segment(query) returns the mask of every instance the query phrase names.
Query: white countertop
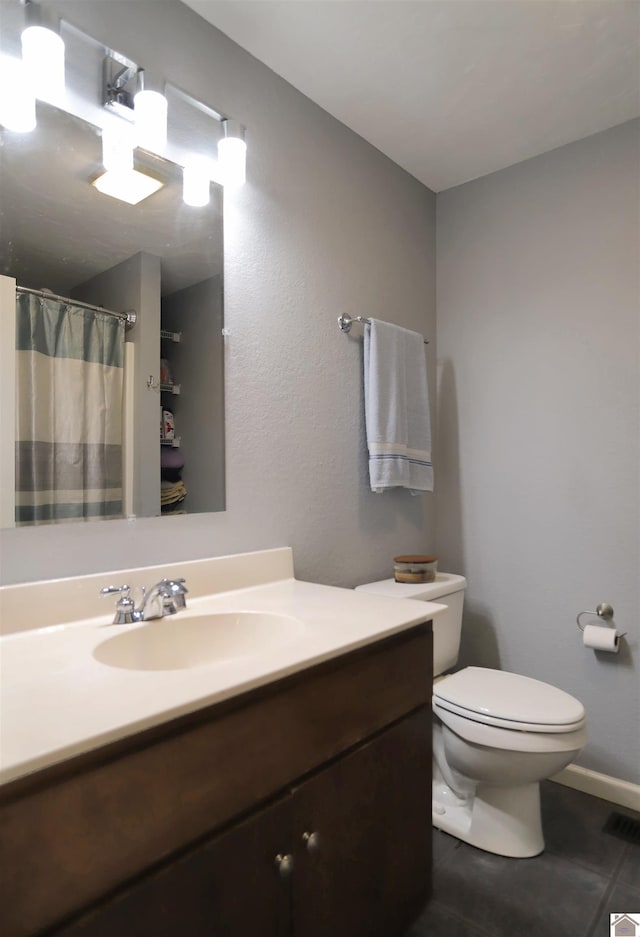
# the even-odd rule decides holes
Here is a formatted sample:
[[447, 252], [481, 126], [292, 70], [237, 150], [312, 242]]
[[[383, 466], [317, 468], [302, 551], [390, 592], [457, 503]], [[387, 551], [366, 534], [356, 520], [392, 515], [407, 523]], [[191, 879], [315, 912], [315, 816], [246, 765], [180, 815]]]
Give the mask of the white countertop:
[[137, 628], [153, 628], [154, 621], [128, 625], [114, 625], [112, 609], [104, 616], [8, 634], [0, 639], [1, 697], [0, 724], [0, 779], [3, 783], [268, 683], [406, 629], [445, 611], [444, 605], [397, 599], [287, 579], [189, 599], [188, 608], [164, 620], [179, 629], [186, 618], [210, 613], [256, 611], [296, 618], [300, 624], [284, 642], [259, 652], [205, 662], [186, 669], [158, 670], [125, 669], [104, 664], [94, 654], [98, 646], [113, 636]]

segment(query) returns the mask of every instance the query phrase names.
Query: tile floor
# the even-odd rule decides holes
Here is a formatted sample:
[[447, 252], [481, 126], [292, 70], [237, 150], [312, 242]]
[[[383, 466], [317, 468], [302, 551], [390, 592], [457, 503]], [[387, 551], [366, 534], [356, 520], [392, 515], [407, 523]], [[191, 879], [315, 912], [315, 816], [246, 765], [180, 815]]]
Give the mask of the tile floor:
[[601, 830], [612, 811], [638, 816], [631, 811], [547, 780], [540, 786], [546, 849], [539, 857], [516, 860], [487, 854], [434, 829], [434, 891], [432, 901], [404, 937], [609, 937], [609, 912], [619, 912], [640, 915], [640, 845], [628, 843]]

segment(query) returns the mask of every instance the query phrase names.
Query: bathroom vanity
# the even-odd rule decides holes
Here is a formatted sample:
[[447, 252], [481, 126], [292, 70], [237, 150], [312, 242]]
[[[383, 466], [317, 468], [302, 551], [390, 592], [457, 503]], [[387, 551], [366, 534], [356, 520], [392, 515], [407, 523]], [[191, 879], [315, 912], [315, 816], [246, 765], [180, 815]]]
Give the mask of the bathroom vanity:
[[[374, 598], [294, 580], [289, 550], [270, 551], [265, 564], [253, 558], [254, 571], [227, 575], [232, 591], [203, 593], [217, 577], [203, 560], [170, 568], [192, 583], [195, 600], [170, 622], [187, 634], [196, 612], [229, 615], [233, 609], [291, 616], [304, 627], [262, 653], [140, 674], [140, 659], [108, 666], [99, 650], [120, 628], [101, 618], [73, 625], [51, 624], [39, 635], [27, 631], [4, 638], [4, 672], [9, 674], [4, 723], [24, 720], [7, 741], [0, 792], [0, 860], [3, 870], [0, 899], [6, 937], [48, 934], [70, 937], [170, 935], [356, 937], [402, 935], [429, 897], [431, 877], [430, 707], [431, 619], [441, 611], [439, 605]], [[25, 659], [25, 643], [40, 639], [43, 650], [31, 678], [13, 677], [11, 665]], [[94, 647], [86, 669], [60, 666], [77, 643]], [[105, 576], [75, 580], [73, 601], [81, 602]], [[61, 720], [73, 720], [74, 692], [86, 710], [75, 713], [78, 726], [57, 732]], [[58, 705], [47, 694], [57, 681], [43, 670], [58, 660]], [[4, 594], [3, 616], [28, 594]], [[37, 718], [26, 712], [29, 691], [38, 711]], [[42, 696], [34, 684], [41, 665]], [[222, 558], [216, 570], [221, 573], [232, 558]], [[151, 582], [154, 571], [134, 571]], [[72, 689], [82, 672], [85, 686]]]

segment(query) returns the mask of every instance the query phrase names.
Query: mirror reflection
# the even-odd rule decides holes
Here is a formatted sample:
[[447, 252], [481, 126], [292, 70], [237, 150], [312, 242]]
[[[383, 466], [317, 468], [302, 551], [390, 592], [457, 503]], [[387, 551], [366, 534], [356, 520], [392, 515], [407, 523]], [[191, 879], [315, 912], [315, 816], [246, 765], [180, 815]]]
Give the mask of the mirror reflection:
[[[91, 182], [103, 172], [100, 132], [89, 123], [39, 102], [37, 127], [31, 134], [0, 132], [0, 266], [3, 325], [16, 319], [16, 352], [3, 348], [3, 367], [10, 365], [16, 376], [16, 522], [29, 524], [135, 515], [139, 516], [224, 510], [223, 254], [222, 189], [212, 182], [210, 204], [199, 208], [187, 207], [182, 200], [182, 170], [174, 163], [137, 149], [134, 167], [162, 186], [135, 206], [102, 193]], [[99, 307], [119, 313], [136, 311], [136, 325], [125, 332], [122, 321], [86, 307]], [[120, 368], [121, 392], [100, 397], [112, 368]], [[101, 378], [88, 374], [97, 365]], [[4, 505], [5, 524], [11, 511]]]

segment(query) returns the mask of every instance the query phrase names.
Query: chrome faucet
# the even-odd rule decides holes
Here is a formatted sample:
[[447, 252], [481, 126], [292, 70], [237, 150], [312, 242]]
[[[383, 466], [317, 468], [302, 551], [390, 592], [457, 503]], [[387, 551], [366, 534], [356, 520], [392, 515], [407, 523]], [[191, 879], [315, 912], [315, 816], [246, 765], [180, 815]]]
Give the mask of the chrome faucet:
[[110, 586], [105, 587], [100, 590], [100, 595], [120, 594], [117, 605], [113, 624], [128, 624], [145, 620], [157, 619], [174, 614], [181, 609], [186, 608], [186, 595], [188, 591], [183, 578], [173, 579], [164, 578], [153, 586], [148, 592], [143, 588], [142, 602], [139, 607], [135, 607], [135, 602], [130, 596], [130, 586], [124, 585], [118, 587]]

